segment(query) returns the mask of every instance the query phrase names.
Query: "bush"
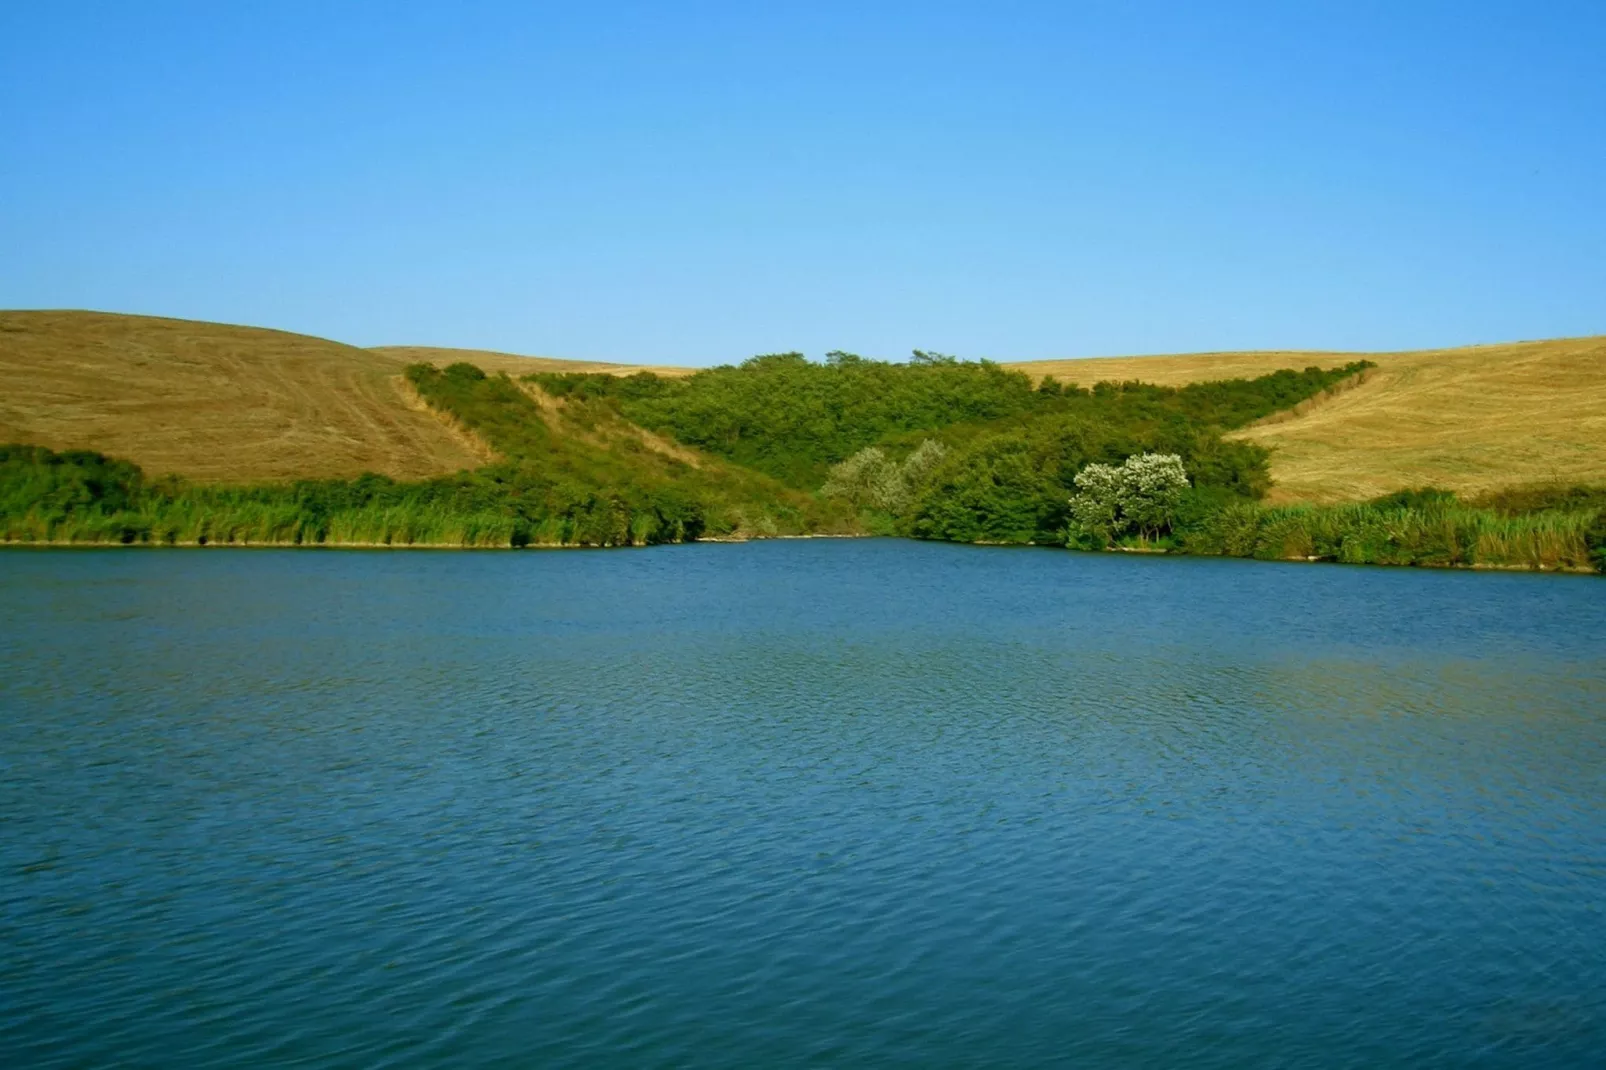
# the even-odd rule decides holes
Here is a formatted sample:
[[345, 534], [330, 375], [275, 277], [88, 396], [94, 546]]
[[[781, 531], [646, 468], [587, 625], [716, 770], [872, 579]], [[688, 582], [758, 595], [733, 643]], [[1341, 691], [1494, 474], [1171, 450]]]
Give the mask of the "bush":
[[1121, 465], [1089, 464], [1073, 478], [1079, 493], [1070, 499], [1070, 511], [1076, 527], [1072, 537], [1081, 540], [1107, 541], [1132, 530], [1147, 540], [1169, 530], [1175, 514], [1189, 488], [1188, 478], [1181, 458], [1174, 454], [1145, 453], [1128, 457]]
[[901, 463], [893, 461], [880, 447], [868, 447], [832, 468], [820, 494], [825, 497], [843, 499], [858, 508], [867, 508], [890, 514], [903, 512], [948, 451], [940, 443], [929, 439], [924, 441]]
[[1369, 504], [1380, 509], [1396, 509], [1401, 508], [1424, 509], [1456, 504], [1455, 492], [1432, 487], [1400, 490], [1374, 499]]
[[1596, 514], [1585, 535], [1585, 539], [1591, 560], [1598, 572], [1606, 573], [1606, 509], [1601, 509]]

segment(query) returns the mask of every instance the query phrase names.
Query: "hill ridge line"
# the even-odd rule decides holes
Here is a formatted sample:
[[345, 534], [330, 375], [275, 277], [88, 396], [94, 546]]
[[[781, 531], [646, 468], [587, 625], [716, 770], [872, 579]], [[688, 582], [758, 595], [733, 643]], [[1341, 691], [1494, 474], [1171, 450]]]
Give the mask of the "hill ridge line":
[[[276, 328], [85, 310], [0, 311], [0, 440], [64, 449], [90, 449], [134, 460], [155, 476], [170, 473], [205, 482], [350, 477], [369, 470], [403, 480], [445, 474], [484, 463], [484, 451], [401, 394], [394, 380], [414, 358], [444, 363], [460, 360], [516, 376], [538, 371], [695, 374], [696, 368], [581, 361], [442, 347], [363, 347]], [[1251, 378], [1294, 365], [1367, 359], [1379, 367], [1354, 387], [1306, 402], [1304, 408], [1232, 433], [1273, 449], [1274, 500], [1323, 502], [1360, 499], [1429, 484], [1469, 493], [1544, 482], [1606, 483], [1606, 336], [1586, 336], [1380, 353], [1274, 350], [1002, 362], [1003, 369], [1089, 385], [1100, 380], [1137, 380], [1172, 386], [1211, 379]]]

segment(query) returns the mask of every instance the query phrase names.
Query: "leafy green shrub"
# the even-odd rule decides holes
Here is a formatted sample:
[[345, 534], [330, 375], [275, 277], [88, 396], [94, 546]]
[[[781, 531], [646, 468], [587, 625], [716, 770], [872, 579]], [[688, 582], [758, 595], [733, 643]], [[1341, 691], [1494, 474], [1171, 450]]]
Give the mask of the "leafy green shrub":
[[866, 508], [888, 513], [899, 513], [906, 509], [913, 497], [947, 453], [947, 449], [935, 440], [924, 440], [902, 463], [894, 461], [879, 447], [867, 447], [846, 460], [832, 467], [821, 493], [824, 497], [844, 499], [859, 508]]
[[1454, 492], [1434, 487], [1425, 487], [1398, 491], [1373, 499], [1369, 504], [1380, 509], [1397, 509], [1401, 508], [1420, 509], [1438, 508], [1455, 504], [1457, 499]]
[[1106, 542], [1133, 530], [1146, 541], [1169, 531], [1174, 514], [1190, 486], [1181, 458], [1174, 454], [1145, 453], [1129, 457], [1119, 466], [1095, 463], [1085, 466], [1073, 479], [1078, 492], [1069, 503], [1075, 530], [1072, 537], [1078, 541]]
[[1061, 540], [1067, 517], [1066, 501], [1056, 480], [1044, 468], [1027, 442], [999, 435], [979, 442], [957, 457], [952, 456], [936, 467], [906, 521], [904, 530], [917, 537], [954, 541], [1020, 544]]
[[1321, 392], [1371, 366], [1363, 361], [1335, 369], [1279, 372], [1252, 380], [1229, 380], [1171, 388], [1139, 383], [1099, 384], [1091, 391], [1046, 380], [1035, 390], [1029, 377], [986, 361], [971, 362], [920, 351], [908, 364], [892, 364], [834, 351], [822, 365], [794, 353], [768, 355], [674, 379], [650, 375], [542, 374], [527, 377], [555, 397], [606, 400], [631, 421], [807, 490], [822, 486], [830, 468], [872, 445], [883, 447], [941, 430], [951, 448], [981, 434], [1022, 430], [1035, 439], [1045, 431], [1025, 426], [1044, 419], [1063, 429], [1069, 423], [1104, 423], [1125, 447], [1080, 458], [1073, 471], [1089, 461], [1115, 461], [1145, 449], [1182, 454], [1197, 477], [1214, 486], [1248, 476], [1238, 489], [1252, 496], [1264, 491], [1267, 479], [1251, 471], [1264, 456], [1256, 445], [1221, 441], [1218, 431], [1238, 427]]
[[1592, 561], [1598, 572], [1606, 573], [1606, 508], [1598, 510], [1585, 534], [1585, 538]]
[[1492, 510], [1502, 515], [1511, 516], [1549, 511], [1568, 512], [1606, 509], [1606, 487], [1544, 485], [1507, 488], [1478, 495], [1469, 503], [1475, 507]]

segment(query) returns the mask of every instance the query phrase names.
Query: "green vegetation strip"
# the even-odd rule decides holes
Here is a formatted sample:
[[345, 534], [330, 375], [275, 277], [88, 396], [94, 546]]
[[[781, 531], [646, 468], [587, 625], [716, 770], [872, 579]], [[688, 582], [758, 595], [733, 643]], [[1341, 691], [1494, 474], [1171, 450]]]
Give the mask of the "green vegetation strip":
[[812, 534], [896, 534], [929, 539], [1417, 565], [1606, 570], [1606, 491], [1543, 489], [1470, 503], [1430, 490], [1349, 506], [1268, 508], [1260, 503], [1270, 484], [1266, 449], [1223, 434], [1309, 399], [1366, 370], [1366, 363], [1169, 388], [1133, 382], [1079, 389], [981, 363], [922, 353], [905, 365], [832, 353], [824, 364], [781, 353], [680, 378], [570, 374], [491, 377], [469, 364], [408, 367], [409, 382], [432, 408], [479, 438], [498, 456], [494, 463], [449, 477], [403, 483], [377, 476], [236, 487], [146, 477], [136, 466], [89, 452], [58, 453], [34, 446], [0, 446], [0, 540], [37, 543], [519, 546], [620, 546], [703, 539]]

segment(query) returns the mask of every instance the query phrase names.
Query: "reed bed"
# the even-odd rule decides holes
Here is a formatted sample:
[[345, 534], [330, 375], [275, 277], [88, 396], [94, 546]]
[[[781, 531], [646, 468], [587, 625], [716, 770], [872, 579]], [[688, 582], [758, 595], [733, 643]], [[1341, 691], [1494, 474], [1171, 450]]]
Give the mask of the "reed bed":
[[1229, 506], [1180, 539], [1186, 552], [1266, 559], [1330, 560], [1348, 563], [1553, 570], [1583, 570], [1601, 567], [1601, 510], [1596, 508], [1507, 515], [1492, 509], [1450, 504], [1423, 507], [1364, 505], [1265, 507], [1245, 504]]
[[531, 519], [505, 511], [483, 510], [460, 512], [449, 503], [417, 502], [374, 504], [325, 512], [310, 510], [296, 501], [220, 500], [224, 495], [148, 500], [139, 508], [108, 512], [86, 510], [61, 513], [37, 509], [0, 518], [0, 542], [63, 545], [294, 546], [361, 546], [495, 548], [535, 546], [636, 546], [691, 540], [703, 534], [714, 537], [774, 535], [787, 530], [768, 514], [716, 516], [710, 525], [695, 528], [619, 501], [603, 501], [588, 509]]

